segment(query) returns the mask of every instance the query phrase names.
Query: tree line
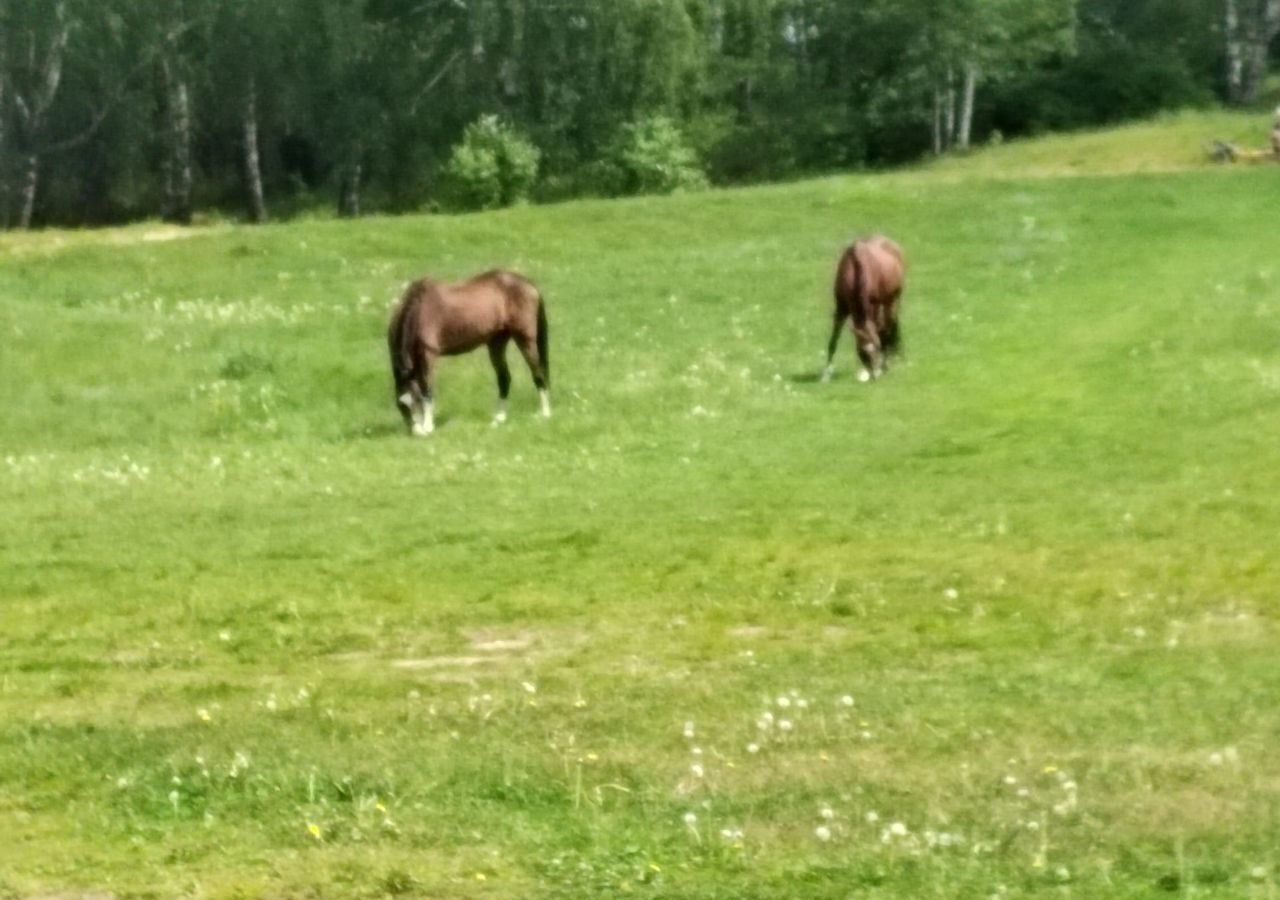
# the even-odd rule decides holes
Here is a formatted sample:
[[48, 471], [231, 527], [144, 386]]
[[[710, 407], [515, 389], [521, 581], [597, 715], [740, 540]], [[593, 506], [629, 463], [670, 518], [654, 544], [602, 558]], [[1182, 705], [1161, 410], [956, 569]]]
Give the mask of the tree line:
[[341, 214], [476, 205], [476, 196], [512, 199], [506, 188], [469, 185], [467, 179], [504, 179], [516, 159], [523, 194], [540, 199], [771, 179], [802, 172], [879, 165], [963, 149], [975, 141], [1112, 121], [1166, 107], [1219, 100], [1246, 105], [1260, 96], [1280, 26], [1280, 0], [270, 0], [0, 0], [0, 227], [100, 223], [155, 216], [179, 223], [206, 209], [258, 221], [330, 204]]

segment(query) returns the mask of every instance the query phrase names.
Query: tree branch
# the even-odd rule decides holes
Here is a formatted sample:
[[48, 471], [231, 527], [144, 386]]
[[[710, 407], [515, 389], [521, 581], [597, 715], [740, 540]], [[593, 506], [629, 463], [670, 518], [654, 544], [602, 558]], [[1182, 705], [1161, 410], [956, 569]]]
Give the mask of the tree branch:
[[412, 115], [416, 113], [418, 105], [427, 94], [436, 86], [456, 60], [462, 55], [462, 50], [456, 50], [436, 73], [419, 91], [410, 104], [408, 112]]

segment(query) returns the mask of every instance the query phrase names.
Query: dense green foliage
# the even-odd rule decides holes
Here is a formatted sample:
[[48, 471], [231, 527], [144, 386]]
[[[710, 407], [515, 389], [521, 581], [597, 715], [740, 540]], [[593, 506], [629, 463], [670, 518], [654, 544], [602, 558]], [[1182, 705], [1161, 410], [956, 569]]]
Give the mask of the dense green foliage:
[[[921, 171], [469, 215], [17, 234], [0, 245], [0, 868], [0, 896], [556, 898], [1272, 897], [1280, 870], [1280, 680], [1276, 566], [1280, 279], [1271, 227], [1280, 194], [1273, 167], [1207, 170], [1178, 155], [1206, 132], [1253, 129], [1256, 117], [1181, 117], [1114, 134], [1002, 148]], [[446, 360], [439, 382], [442, 427], [427, 441], [406, 437], [394, 408], [382, 334], [388, 305], [427, 262], [438, 275], [459, 276], [502, 262], [534, 274], [550, 301], [555, 417], [540, 421], [528, 376], [516, 363], [512, 420], [492, 428], [493, 376], [482, 354]], [[835, 383], [815, 384], [827, 335], [831, 267], [848, 235], [876, 228], [899, 237], [912, 260], [904, 310], [907, 360], [876, 386], [857, 385], [847, 337]]]
[[544, 198], [650, 189], [653, 167], [618, 170], [619, 134], [642, 123], [669, 122], [683, 134], [678, 175], [651, 183], [662, 191], [702, 170], [716, 183], [746, 182], [910, 160], [927, 153], [1046, 129], [1097, 124], [1224, 95], [1223, 3], [1236, 3], [1244, 14], [1262, 3], [1233, 0], [608, 0], [272, 0], [6, 0], [0, 7], [0, 225], [103, 222], [162, 214], [182, 222], [195, 210], [242, 214], [261, 193], [263, 213], [280, 215], [337, 201], [340, 211], [421, 209], [446, 203], [459, 182], [488, 184], [469, 204], [494, 205], [492, 160], [465, 143], [464, 130], [482, 116], [497, 116], [533, 142], [542, 159], [535, 196]]
[[534, 146], [494, 116], [483, 116], [467, 128], [459, 145], [455, 147], [443, 173], [448, 199], [452, 205], [462, 209], [495, 209], [528, 199], [537, 177], [539, 152]]

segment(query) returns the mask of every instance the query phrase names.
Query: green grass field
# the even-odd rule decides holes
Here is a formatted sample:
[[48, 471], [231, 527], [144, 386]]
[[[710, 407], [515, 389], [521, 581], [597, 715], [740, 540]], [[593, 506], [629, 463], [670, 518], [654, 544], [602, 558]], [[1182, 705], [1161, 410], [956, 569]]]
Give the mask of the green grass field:
[[[0, 896], [435, 898], [1276, 897], [1280, 890], [1280, 613], [1276, 564], [1280, 487], [1280, 166], [1116, 174], [1123, 153], [1053, 138], [1060, 160], [1099, 159], [1093, 174], [1047, 178], [1044, 144], [1018, 144], [919, 171], [625, 202], [589, 202], [479, 214], [168, 231], [157, 226], [4, 236], [0, 265]], [[498, 263], [528, 272], [550, 300], [554, 418], [541, 422], [527, 372], [514, 353], [512, 421], [493, 429], [493, 377], [482, 354], [445, 361], [434, 436], [410, 440], [393, 405], [383, 336], [387, 311], [405, 281], [426, 271], [455, 278]], [[912, 260], [904, 311], [907, 360], [875, 386], [857, 384], [847, 335], [833, 384], [815, 384], [828, 332], [831, 272], [844, 241], [874, 229], [897, 236]], [[1181, 116], [1148, 130], [1171, 155], [1248, 118]]]

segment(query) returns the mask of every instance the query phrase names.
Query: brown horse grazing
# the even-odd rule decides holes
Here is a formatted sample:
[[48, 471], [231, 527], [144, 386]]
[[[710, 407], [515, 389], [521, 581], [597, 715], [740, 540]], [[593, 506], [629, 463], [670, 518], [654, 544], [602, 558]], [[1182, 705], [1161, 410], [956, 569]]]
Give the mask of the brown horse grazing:
[[513, 339], [529, 366], [539, 395], [542, 416], [550, 416], [549, 385], [548, 328], [542, 295], [529, 280], [513, 272], [494, 269], [457, 284], [442, 284], [423, 277], [409, 285], [392, 315], [387, 335], [397, 403], [407, 427], [416, 435], [430, 434], [434, 429], [434, 383], [439, 357], [464, 353], [486, 344], [497, 376], [499, 403], [494, 424], [504, 422], [511, 377], [505, 358], [506, 344]]
[[833, 328], [828, 347], [827, 363], [821, 380], [829, 382], [833, 368], [833, 358], [844, 321], [851, 316], [857, 352], [863, 364], [858, 379], [864, 382], [881, 376], [885, 370], [885, 354], [900, 349], [899, 303], [904, 284], [905, 264], [901, 248], [888, 237], [874, 236], [857, 240], [843, 253], [838, 265], [834, 288], [835, 304]]

